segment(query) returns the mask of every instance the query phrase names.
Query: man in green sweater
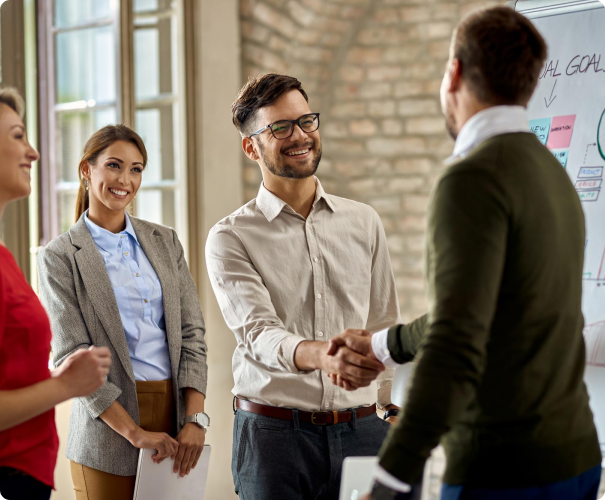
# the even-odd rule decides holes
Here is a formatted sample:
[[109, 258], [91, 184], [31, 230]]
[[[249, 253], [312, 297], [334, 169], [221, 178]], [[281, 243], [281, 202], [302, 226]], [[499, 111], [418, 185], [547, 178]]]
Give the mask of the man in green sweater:
[[[424, 337], [403, 415], [383, 446], [371, 498], [375, 500], [410, 498], [432, 449], [441, 441], [448, 455], [441, 500], [595, 500], [600, 479], [601, 452], [584, 382], [585, 354], [581, 305], [585, 228], [581, 203], [566, 172], [554, 157], [529, 130], [525, 108], [535, 88], [547, 51], [543, 38], [526, 18], [505, 6], [476, 12], [462, 21], [455, 31], [441, 92], [442, 105], [449, 131], [456, 140], [454, 155], [433, 190], [428, 216], [426, 264], [429, 313], [410, 325], [399, 325], [370, 336], [363, 331], [348, 331], [332, 343], [373, 355], [385, 364], [409, 362], [415, 355], [420, 338]], [[354, 390], [354, 385], [339, 379], [340, 386]]]

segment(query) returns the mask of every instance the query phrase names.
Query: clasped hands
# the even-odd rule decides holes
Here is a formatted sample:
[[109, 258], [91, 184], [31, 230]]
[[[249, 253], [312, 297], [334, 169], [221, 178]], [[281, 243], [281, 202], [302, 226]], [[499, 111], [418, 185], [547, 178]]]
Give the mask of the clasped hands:
[[365, 330], [349, 329], [329, 341], [327, 353], [328, 357], [328, 367], [326, 371], [334, 384], [348, 391], [353, 391], [359, 388], [368, 386], [385, 370], [385, 366], [378, 360], [374, 354], [372, 347], [371, 333]]

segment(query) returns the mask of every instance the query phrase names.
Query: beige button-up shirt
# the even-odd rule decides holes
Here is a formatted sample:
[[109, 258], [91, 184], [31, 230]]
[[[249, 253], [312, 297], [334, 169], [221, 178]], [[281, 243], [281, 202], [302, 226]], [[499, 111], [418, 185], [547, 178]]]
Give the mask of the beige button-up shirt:
[[316, 178], [316, 197], [307, 220], [262, 185], [256, 198], [216, 224], [210, 231], [206, 246], [206, 261], [211, 282], [226, 323], [236, 336], [237, 346], [233, 356], [234, 394], [261, 404], [305, 410], [337, 410], [376, 403], [381, 407], [390, 403], [391, 370], [386, 371], [368, 387], [348, 392], [333, 385], [327, 375], [319, 370], [308, 372], [299, 371], [294, 362], [294, 352], [302, 341], [327, 341], [348, 328], [366, 329], [373, 332], [399, 322], [399, 310], [396, 289], [383, 226], [376, 212], [368, 205], [326, 194]]

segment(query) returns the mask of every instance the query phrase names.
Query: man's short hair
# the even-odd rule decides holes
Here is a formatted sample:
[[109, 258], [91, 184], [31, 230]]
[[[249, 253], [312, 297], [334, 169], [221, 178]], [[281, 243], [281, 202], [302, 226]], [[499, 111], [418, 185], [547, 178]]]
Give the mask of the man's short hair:
[[0, 90], [0, 103], [4, 104], [8, 106], [12, 109], [23, 119], [25, 108], [25, 104], [23, 99], [19, 93], [15, 88], [11, 87], [2, 87]]
[[469, 15], [461, 21], [455, 31], [450, 54], [461, 63], [462, 77], [479, 100], [485, 103], [495, 105], [527, 105], [537, 85], [541, 69], [547, 57], [547, 46], [543, 38], [533, 24], [525, 17], [509, 7], [494, 7], [480, 10]]
[[255, 116], [257, 111], [262, 108], [270, 105], [286, 93], [293, 90], [298, 90], [308, 103], [308, 97], [302, 86], [301, 82], [294, 77], [272, 73], [270, 73], [254, 77], [250, 77], [247, 82], [239, 92], [236, 100], [232, 105], [232, 109], [233, 123], [241, 134], [248, 135], [254, 131], [252, 129], [255, 122]]

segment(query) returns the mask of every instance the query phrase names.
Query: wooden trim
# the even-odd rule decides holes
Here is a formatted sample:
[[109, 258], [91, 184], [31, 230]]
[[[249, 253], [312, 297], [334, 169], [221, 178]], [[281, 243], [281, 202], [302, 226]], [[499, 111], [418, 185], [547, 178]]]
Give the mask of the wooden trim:
[[118, 68], [118, 88], [119, 92], [118, 115], [118, 119], [124, 124], [134, 129], [135, 125], [135, 111], [136, 107], [135, 96], [134, 69], [134, 29], [133, 0], [122, 0], [119, 2], [118, 17], [118, 35], [116, 39], [118, 42], [117, 61], [119, 61]]
[[201, 191], [199, 183], [198, 166], [200, 157], [197, 145], [198, 130], [197, 125], [197, 90], [200, 80], [196, 71], [197, 65], [197, 56], [196, 49], [199, 41], [196, 36], [195, 21], [197, 17], [196, 1], [183, 0], [184, 59], [185, 67], [184, 75], [185, 81], [185, 100], [186, 106], [184, 106], [186, 129], [186, 168], [187, 176], [186, 180], [187, 190], [189, 267], [199, 293], [201, 293], [203, 276], [203, 251], [200, 234], [202, 222], [199, 216], [200, 201], [199, 196]]
[[[11, 1], [3, 4], [0, 17], [0, 24], [2, 73], [2, 83], [16, 88], [25, 97], [25, 62], [24, 19], [23, 2]], [[27, 198], [10, 203], [5, 209], [2, 220], [2, 237], [7, 247], [12, 253], [15, 259], [28, 281], [30, 280], [29, 225], [29, 204]]]

